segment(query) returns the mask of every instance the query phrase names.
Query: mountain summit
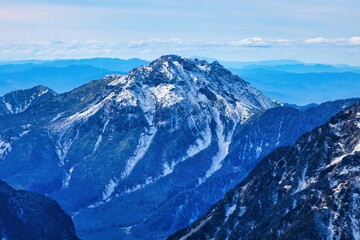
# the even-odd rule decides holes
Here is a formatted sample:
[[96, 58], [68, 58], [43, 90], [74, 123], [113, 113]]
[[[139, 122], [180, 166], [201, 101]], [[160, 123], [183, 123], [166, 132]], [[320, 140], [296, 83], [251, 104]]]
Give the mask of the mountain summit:
[[4, 95], [3, 97], [0, 97], [0, 115], [14, 114], [22, 112], [35, 105], [43, 103], [50, 99], [52, 97], [58, 95], [54, 91], [44, 86], [36, 86], [30, 89], [14, 91]]
[[0, 177], [16, 188], [25, 189], [50, 195], [60, 203], [66, 211], [73, 213], [74, 221], [80, 237], [102, 237], [109, 233], [114, 237], [133, 237], [142, 238], [152, 236], [164, 237], [176, 229], [185, 226], [206, 211], [207, 207], [222, 196], [217, 194], [211, 198], [210, 202], [193, 208], [195, 212], [182, 211], [182, 205], [187, 204], [190, 196], [189, 189], [196, 189], [204, 185], [218, 173], [228, 152], [235, 130], [254, 115], [276, 106], [273, 102], [248, 83], [224, 68], [219, 63], [188, 59], [173, 55], [163, 56], [147, 65], [132, 70], [126, 75], [109, 75], [67, 93], [53, 97], [42, 104], [34, 106], [18, 114], [12, 114], [0, 120], [0, 160]]

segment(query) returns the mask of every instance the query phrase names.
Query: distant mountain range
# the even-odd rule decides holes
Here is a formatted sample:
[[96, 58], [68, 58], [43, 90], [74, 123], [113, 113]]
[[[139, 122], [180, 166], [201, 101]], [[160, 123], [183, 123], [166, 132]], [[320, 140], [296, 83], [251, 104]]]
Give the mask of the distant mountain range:
[[360, 86], [360, 72], [313, 72], [299, 73], [287, 72], [275, 70], [259, 68], [253, 68], [251, 69], [231, 69], [232, 72], [240, 74], [252, 84], [259, 89], [260, 89], [268, 96], [279, 101], [289, 103], [295, 103], [299, 105], [305, 105], [311, 103], [319, 103], [330, 100], [354, 97], [358, 97]]
[[0, 118], [0, 177], [17, 189], [24, 189], [48, 195], [58, 201], [65, 210], [72, 215], [79, 237], [86, 239], [162, 239], [179, 229], [187, 226], [206, 213], [210, 206], [220, 200], [226, 192], [238, 184], [265, 156], [278, 147], [292, 145], [303, 134], [326, 122], [334, 115], [352, 106], [358, 99], [341, 100], [303, 107], [290, 107], [271, 100], [244, 80], [230, 72], [217, 62], [209, 63], [203, 60], [194, 60], [168, 54], [142, 67], [132, 70], [124, 76], [112, 74], [63, 94], [58, 94], [42, 86], [6, 94], [2, 100], [5, 111]]
[[355, 106], [338, 114], [325, 124], [304, 135], [291, 147], [279, 148], [263, 159], [247, 177], [238, 185], [227, 193], [224, 198], [212, 207], [204, 216], [189, 227], [179, 231], [168, 239], [303, 239], [359, 239], [360, 233], [360, 213], [359, 209], [360, 197], [360, 170], [359, 166], [360, 156], [360, 101]]
[[[290, 103], [299, 105], [303, 105], [353, 97], [358, 97], [357, 92], [360, 85], [360, 67], [355, 67], [344, 65], [309, 64], [294, 60], [275, 60], [271, 61], [247, 62], [232, 62], [220, 61], [220, 63], [253, 85], [273, 99], [286, 103]], [[124, 60], [115, 58], [95, 58], [91, 59], [65, 60], [41, 61], [43, 60], [35, 60], [4, 62], [0, 63], [0, 96], [11, 91], [33, 87], [37, 85], [43, 85], [49, 87], [59, 93], [66, 92], [82, 85], [92, 80], [98, 79], [107, 74], [119, 74], [124, 75], [132, 69], [149, 63], [148, 61], [137, 59]], [[212, 61], [216, 59], [209, 59]]]
[[0, 96], [11, 91], [33, 87], [37, 85], [44, 85], [55, 90], [56, 92], [61, 93], [69, 91], [86, 83], [92, 80], [98, 79], [107, 74], [117, 73], [118, 74], [125, 74], [132, 69], [148, 63], [149, 62], [139, 59], [131, 59], [127, 60], [107, 58], [95, 58], [91, 59], [69, 60], [39, 61], [28, 61], [10, 62], [0, 65]]
[[311, 64], [301, 62], [294, 60], [277, 60], [273, 61], [267, 61], [240, 63], [232, 62], [221, 62], [232, 71], [248, 81], [271, 98], [281, 102], [302, 105], [306, 105], [312, 103], [322, 103], [322, 102], [354, 97], [358, 97], [358, 89], [360, 89], [360, 67], [356, 67], [345, 65]]

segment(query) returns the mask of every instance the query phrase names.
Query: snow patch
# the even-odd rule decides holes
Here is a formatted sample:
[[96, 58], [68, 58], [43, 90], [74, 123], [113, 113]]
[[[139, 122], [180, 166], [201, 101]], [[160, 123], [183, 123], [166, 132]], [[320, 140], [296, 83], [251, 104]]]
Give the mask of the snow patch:
[[102, 194], [102, 198], [104, 201], [108, 199], [113, 193], [115, 189], [117, 186], [118, 185], [116, 180], [110, 179], [106, 185], [105, 184], [105, 188]]
[[122, 76], [115, 74], [111, 74], [109, 75], [105, 75], [103, 79], [107, 80], [108, 79], [115, 79], [107, 85], [112, 86], [113, 86], [124, 84], [126, 83], [126, 76]]
[[38, 93], [38, 97], [39, 97], [45, 94], [49, 91], [48, 89], [44, 89], [42, 90]]
[[181, 236], [180, 240], [185, 240], [189, 237], [194, 233], [195, 233], [201, 229], [204, 225], [212, 219], [212, 215], [210, 215], [202, 221], [194, 228], [193, 228], [186, 234], [182, 237]]
[[[238, 215], [240, 217], [241, 217], [245, 214], [247, 209], [245, 205], [244, 207], [240, 207], [240, 209]], [[261, 202], [259, 201], [260, 209], [261, 207]]]
[[165, 162], [163, 164], [163, 176], [166, 176], [172, 173], [176, 164], [173, 160], [171, 163]]
[[341, 131], [344, 124], [344, 122], [342, 121], [340, 122], [339, 122], [335, 124], [329, 124], [330, 127], [335, 135], [339, 137], [341, 136]]
[[142, 159], [149, 148], [156, 133], [157, 129], [153, 126], [151, 126], [147, 132], [141, 134], [138, 144], [135, 151], [133, 155], [126, 163], [125, 169], [124, 170], [121, 176], [121, 180], [129, 176], [135, 167], [138, 162]]
[[160, 177], [158, 178], [147, 177], [145, 180], [145, 183], [139, 184], [137, 184], [133, 187], [129, 189], [125, 189], [124, 193], [131, 193], [139, 190], [147, 186], [148, 185], [153, 183], [157, 181]]
[[296, 193], [302, 191], [304, 188], [305, 190], [306, 184], [306, 178], [305, 180], [306, 173], [308, 169], [308, 165], [306, 165], [303, 170], [301, 175], [301, 179], [299, 181], [298, 186], [294, 193]]
[[258, 159], [259, 158], [261, 153], [263, 150], [261, 146], [257, 146], [256, 149], [256, 158]]
[[50, 123], [55, 121], [61, 117], [64, 113], [64, 112], [57, 114], [54, 118], [50, 120]]
[[71, 116], [66, 119], [65, 124], [65, 125], [69, 125], [75, 122], [80, 121], [84, 121], [86, 120], [98, 112], [104, 105], [108, 100], [115, 96], [115, 94], [116, 93], [112, 92], [105, 98], [96, 104], [95, 104], [92, 106], [81, 112], [78, 112]]
[[125, 234], [130, 235], [131, 234], [131, 230], [133, 226], [128, 226], [130, 227], [121, 227], [120, 229], [124, 231]]
[[175, 87], [173, 84], [159, 84], [158, 86], [149, 88], [151, 92], [155, 97], [156, 101], [164, 108], [169, 107], [178, 103], [182, 101], [183, 99], [184, 98], [175, 92], [171, 90], [175, 89]]
[[8, 142], [4, 140], [1, 140], [0, 138], [0, 158], [4, 157], [3, 156], [11, 151], [11, 144]]
[[98, 138], [94, 146], [93, 152], [91, 153], [95, 153], [100, 145], [102, 141], [102, 135], [101, 133], [98, 137]]
[[102, 136], [109, 122], [109, 120], [107, 120], [104, 125], [102, 131], [97, 140], [94, 146], [94, 148], [92, 154], [96, 152], [102, 141]]
[[326, 166], [329, 167], [336, 164], [340, 163], [344, 157], [348, 156], [348, 154], [346, 153], [338, 157], [332, 158], [334, 159], [330, 162], [331, 163]]
[[66, 174], [63, 184], [63, 187], [66, 188], [68, 187], [71, 179], [74, 168], [74, 165], [73, 165]]
[[12, 107], [10, 103], [6, 102], [3, 98], [3, 102], [7, 110], [11, 113], [13, 113]]
[[227, 222], [229, 217], [233, 214], [236, 209], [237, 205], [238, 204], [235, 204], [233, 205], [226, 210], [225, 219], [224, 221]]
[[199, 179], [198, 181], [198, 185], [200, 185], [203, 183], [217, 171], [222, 167], [222, 162], [225, 158], [227, 156], [233, 133], [235, 129], [235, 125], [234, 127], [230, 132], [226, 138], [224, 131], [225, 129], [223, 124], [220, 118], [220, 114], [218, 110], [214, 107], [213, 108], [213, 116], [217, 126], [216, 129], [216, 133], [218, 145], [218, 151], [216, 155], [212, 158], [212, 163], [210, 167], [207, 171], [204, 177]]
[[210, 65], [206, 64], [207, 65], [198, 65], [198, 68], [202, 71], [209, 72], [211, 69]]
[[205, 129], [206, 130], [201, 133], [201, 138], [196, 139], [195, 144], [191, 145], [188, 149], [186, 153], [186, 156], [184, 160], [188, 158], [192, 157], [201, 152], [210, 146], [212, 139], [212, 135], [209, 123], [208, 122]]
[[19, 137], [22, 137], [30, 132], [30, 130], [26, 130], [22, 132], [19, 134]]
[[126, 89], [125, 89], [122, 91], [116, 96], [115, 101], [119, 103], [121, 107], [132, 106], [137, 106], [137, 99], [134, 94], [130, 91]]
[[342, 168], [339, 174], [340, 175], [347, 175], [353, 173], [360, 172], [360, 167], [358, 166], [354, 167], [344, 166], [346, 167]]
[[174, 76], [172, 72], [169, 68], [169, 62], [164, 62], [162, 65], [161, 72], [165, 74], [167, 79], [172, 80], [174, 79]]
[[[351, 220], [351, 227], [352, 231], [353, 239], [360, 239], [360, 222], [358, 217], [353, 214], [349, 214], [349, 216]], [[360, 201], [359, 194], [357, 193], [353, 193], [352, 196], [353, 202], [352, 200], [352, 205], [353, 211], [358, 209], [359, 203], [360, 205]]]
[[64, 161], [73, 143], [77, 138], [79, 134], [79, 131], [77, 131], [76, 135], [74, 138], [64, 142], [65, 143], [61, 143], [62, 139], [62, 135], [56, 143], [56, 147], [55, 151], [57, 154], [60, 162], [59, 162], [61, 166], [64, 166], [65, 162]]
[[250, 107], [245, 104], [240, 102], [236, 102], [235, 111], [243, 124], [245, 122], [252, 116], [252, 114], [249, 108]]
[[174, 61], [173, 63], [181, 72], [183, 70], [183, 66], [177, 61]]
[[345, 157], [353, 155], [357, 152], [360, 152], [360, 142], [358, 142], [354, 147], [354, 149], [349, 153], [345, 153], [338, 157], [333, 158], [333, 160], [325, 167], [327, 168], [336, 164], [340, 163]]

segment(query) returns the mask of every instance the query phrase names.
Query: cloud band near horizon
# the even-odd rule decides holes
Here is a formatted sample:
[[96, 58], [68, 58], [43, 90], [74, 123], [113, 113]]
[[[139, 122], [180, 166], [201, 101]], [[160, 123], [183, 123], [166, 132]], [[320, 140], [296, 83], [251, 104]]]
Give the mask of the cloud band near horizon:
[[[296, 49], [312, 48], [318, 51], [322, 50], [347, 49], [346, 51], [360, 51], [360, 36], [354, 36], [346, 38], [330, 38], [318, 37], [294, 40], [293, 39], [252, 37], [229, 41], [214, 41], [184, 40], [176, 38], [165, 39], [153, 38], [154, 39], [133, 40], [126, 42], [114, 43], [94, 40], [82, 41], [75, 40], [71, 41], [63, 41], [59, 40], [47, 41], [36, 41], [12, 43], [0, 43], [0, 60], [4, 61], [13, 60], [36, 59], [52, 59], [73, 58], [96, 57], [111, 57], [128, 58], [137, 57], [149, 60], [163, 54], [173, 53], [181, 55], [190, 56], [206, 54], [208, 52], [230, 52], [243, 51], [246, 49], [260, 53], [268, 48], [285, 49], [296, 52]], [[247, 60], [245, 59], [220, 59], [223, 57], [215, 55], [206, 57], [215, 57], [222, 60]], [[281, 58], [278, 55], [273, 58]], [[283, 59], [289, 57], [284, 55]]]

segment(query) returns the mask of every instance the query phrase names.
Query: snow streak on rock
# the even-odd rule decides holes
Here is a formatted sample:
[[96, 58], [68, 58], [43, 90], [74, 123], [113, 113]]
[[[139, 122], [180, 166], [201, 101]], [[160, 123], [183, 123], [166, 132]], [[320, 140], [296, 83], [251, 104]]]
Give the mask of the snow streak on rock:
[[121, 180], [129, 176], [136, 165], [144, 156], [149, 148], [156, 133], [157, 129], [154, 127], [150, 127], [150, 129], [144, 133], [141, 134], [137, 147], [133, 155], [126, 163], [125, 169], [121, 176]]

